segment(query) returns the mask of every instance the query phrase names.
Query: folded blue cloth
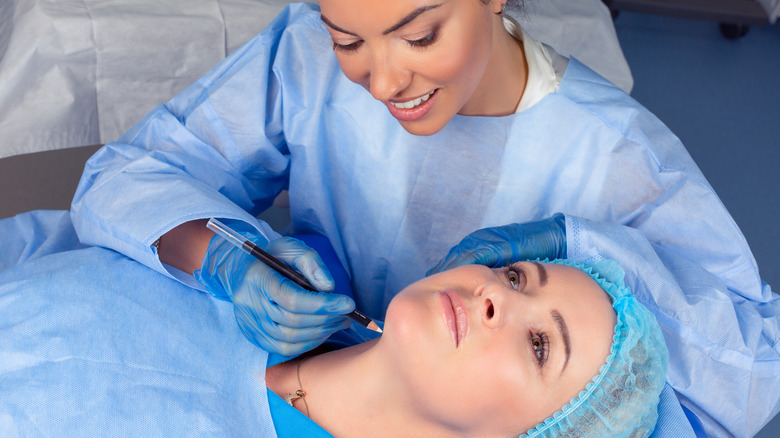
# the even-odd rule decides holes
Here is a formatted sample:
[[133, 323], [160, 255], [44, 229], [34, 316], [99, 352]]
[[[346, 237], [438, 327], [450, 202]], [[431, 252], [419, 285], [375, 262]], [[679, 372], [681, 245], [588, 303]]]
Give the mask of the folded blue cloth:
[[40, 256], [0, 274], [0, 436], [237, 436], [275, 437], [264, 381], [267, 355], [244, 338], [235, 322], [232, 305], [185, 286], [111, 250], [94, 247]]

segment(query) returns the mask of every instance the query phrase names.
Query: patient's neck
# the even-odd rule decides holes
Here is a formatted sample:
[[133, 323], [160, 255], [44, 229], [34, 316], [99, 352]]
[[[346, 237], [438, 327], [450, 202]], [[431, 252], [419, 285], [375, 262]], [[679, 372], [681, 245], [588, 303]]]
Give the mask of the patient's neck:
[[[377, 348], [378, 339], [363, 344], [310, 357], [304, 360], [300, 368], [301, 387], [305, 392], [310, 418], [333, 435], [340, 438], [374, 436], [439, 436], [417, 414], [418, 410], [406, 395], [413, 389], [404, 385], [387, 364], [388, 358], [383, 357], [382, 348]], [[269, 368], [266, 375], [266, 386], [282, 397], [299, 389], [297, 374], [299, 360], [295, 359]], [[294, 407], [306, 415], [306, 407], [302, 401], [295, 401]], [[426, 429], [432, 433], [426, 434]]]

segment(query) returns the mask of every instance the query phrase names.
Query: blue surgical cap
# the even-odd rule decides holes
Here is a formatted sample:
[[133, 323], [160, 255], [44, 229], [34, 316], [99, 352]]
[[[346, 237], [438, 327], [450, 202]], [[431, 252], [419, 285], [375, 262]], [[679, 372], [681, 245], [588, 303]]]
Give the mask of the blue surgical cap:
[[623, 281], [624, 272], [618, 264], [610, 260], [581, 263], [560, 259], [542, 262], [571, 266], [579, 269], [591, 276], [611, 298], [616, 317], [616, 323], [610, 353], [598, 373], [577, 396], [572, 399], [556, 413], [520, 437], [551, 437], [597, 436], [602, 437], [638, 437], [649, 436], [655, 428], [660, 394], [664, 386], [668, 359], [668, 354], [661, 330], [653, 314], [635, 298]]

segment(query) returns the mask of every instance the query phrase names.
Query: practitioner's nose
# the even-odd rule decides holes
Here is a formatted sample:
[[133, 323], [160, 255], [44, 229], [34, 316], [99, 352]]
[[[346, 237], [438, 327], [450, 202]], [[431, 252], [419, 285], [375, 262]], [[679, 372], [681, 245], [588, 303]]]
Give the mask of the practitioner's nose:
[[368, 83], [368, 87], [370, 92], [374, 98], [381, 101], [385, 101], [391, 99], [396, 96], [408, 86], [411, 79], [411, 74], [403, 65], [397, 57], [393, 56], [392, 49], [383, 47], [377, 47], [371, 52]]

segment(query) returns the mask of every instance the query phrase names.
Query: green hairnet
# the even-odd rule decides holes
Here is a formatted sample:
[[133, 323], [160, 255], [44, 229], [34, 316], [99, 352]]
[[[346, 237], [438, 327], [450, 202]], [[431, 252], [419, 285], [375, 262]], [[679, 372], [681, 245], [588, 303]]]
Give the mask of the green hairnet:
[[591, 276], [611, 298], [617, 320], [610, 352], [599, 372], [576, 397], [572, 399], [557, 412], [520, 437], [642, 437], [650, 435], [655, 428], [660, 394], [664, 386], [668, 359], [668, 352], [659, 326], [651, 312], [635, 298], [623, 281], [624, 272], [618, 264], [610, 260], [582, 263], [559, 259], [545, 262], [571, 266], [579, 269]]

